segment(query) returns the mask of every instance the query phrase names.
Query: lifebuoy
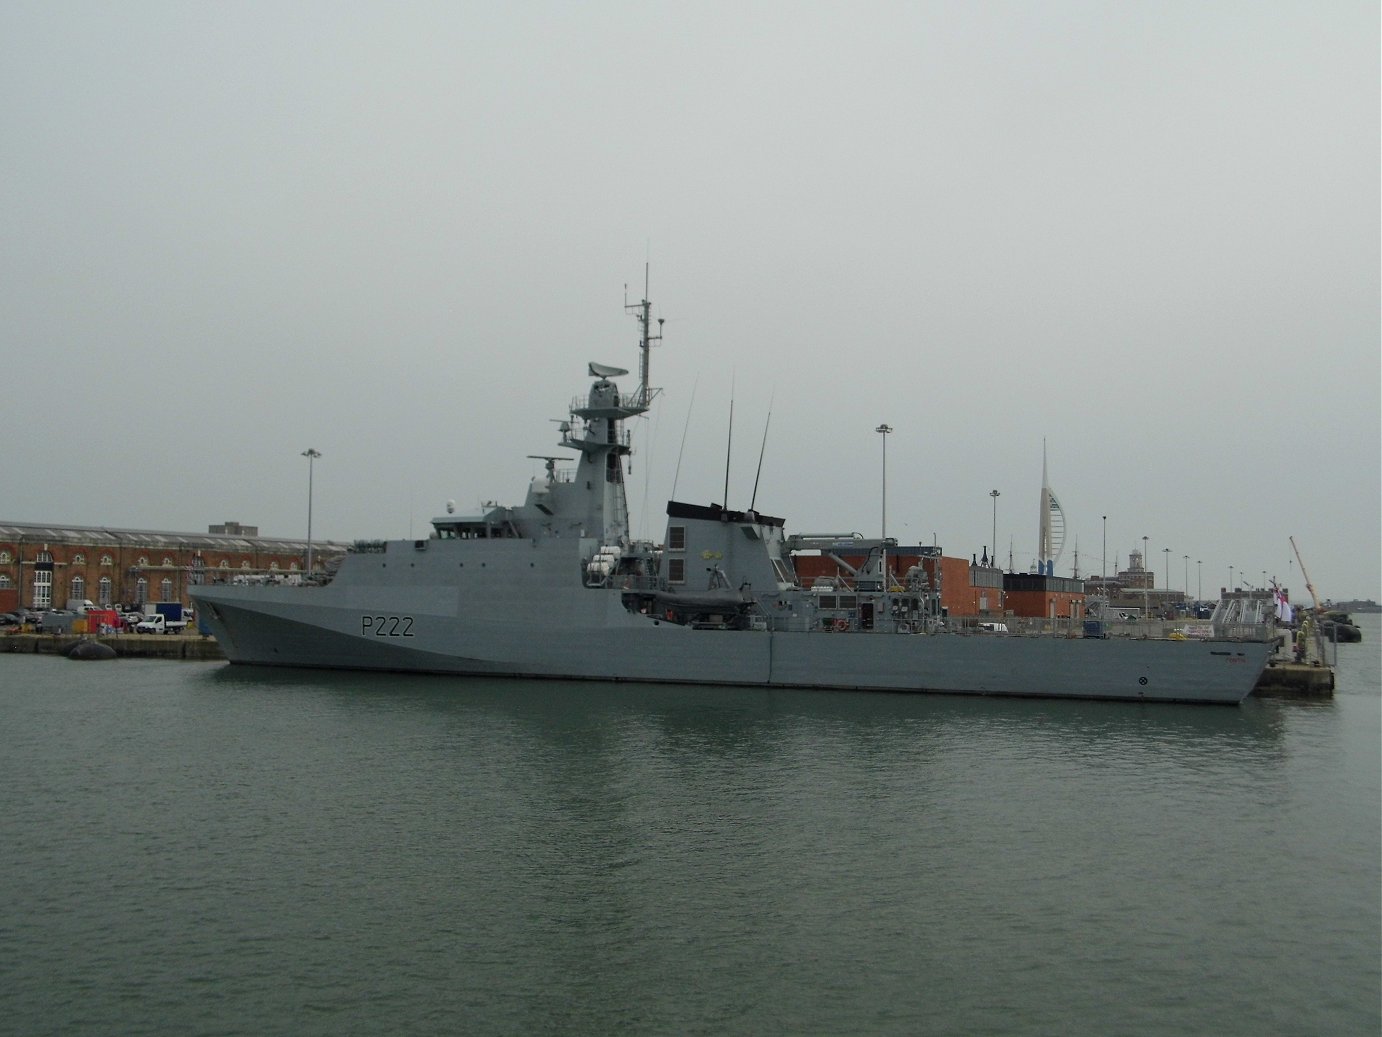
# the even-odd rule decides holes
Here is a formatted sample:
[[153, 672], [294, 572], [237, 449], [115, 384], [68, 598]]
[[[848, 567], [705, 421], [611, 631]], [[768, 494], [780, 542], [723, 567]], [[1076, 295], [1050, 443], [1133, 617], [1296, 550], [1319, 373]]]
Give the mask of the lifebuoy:
[[832, 628], [834, 631], [841, 632], [848, 630], [848, 621], [842, 618], [838, 618], [833, 621]]

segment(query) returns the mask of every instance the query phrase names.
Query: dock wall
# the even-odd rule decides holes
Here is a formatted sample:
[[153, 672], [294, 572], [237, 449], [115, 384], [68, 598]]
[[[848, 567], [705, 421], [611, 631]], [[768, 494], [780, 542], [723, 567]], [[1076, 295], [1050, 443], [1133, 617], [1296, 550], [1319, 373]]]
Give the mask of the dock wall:
[[[192, 635], [167, 634], [161, 635], [121, 634], [102, 636], [93, 639], [111, 647], [119, 657], [207, 661], [224, 659], [224, 655], [214, 638]], [[63, 655], [83, 637], [74, 635], [19, 633], [0, 637], [0, 652]]]

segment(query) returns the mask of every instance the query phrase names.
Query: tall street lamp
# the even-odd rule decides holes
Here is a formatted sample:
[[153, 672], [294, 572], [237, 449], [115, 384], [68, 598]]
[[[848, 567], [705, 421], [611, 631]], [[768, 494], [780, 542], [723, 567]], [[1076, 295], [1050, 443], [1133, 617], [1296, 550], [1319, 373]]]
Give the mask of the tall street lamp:
[[1144, 608], [1143, 619], [1149, 618], [1150, 612], [1149, 594], [1150, 586], [1154, 581], [1154, 571], [1150, 570], [1149, 561], [1147, 554], [1149, 537], [1144, 535], [1142, 538], [1144, 542], [1144, 550], [1142, 556], [1142, 569], [1147, 575], [1142, 578], [1144, 593]]
[[997, 500], [1001, 492], [995, 489], [990, 492], [993, 503], [993, 528], [991, 544], [994, 548], [994, 552], [991, 556], [991, 560], [996, 569], [997, 548], [996, 541], [996, 508]]
[[312, 447], [300, 454], [309, 460], [309, 485], [307, 527], [307, 556], [306, 560], [307, 574], [309, 578], [312, 572], [312, 512], [313, 490], [313, 467], [315, 459], [322, 457], [321, 453]]
[[883, 592], [887, 594], [892, 583], [888, 568], [888, 562], [886, 546], [886, 445], [887, 435], [893, 431], [892, 427], [884, 423], [879, 426], [874, 430], [882, 435], [882, 518], [881, 523], [882, 543], [880, 547], [881, 576], [883, 581], [881, 585]]
[[1183, 556], [1185, 572], [1185, 580], [1184, 585], [1186, 598], [1188, 598], [1188, 554]]
[[[1106, 580], [1107, 538], [1106, 531], [1107, 515], [1103, 515], [1103, 540], [1101, 570], [1101, 579]], [[1107, 589], [1104, 588], [1105, 594]]]
[[1171, 549], [1168, 547], [1164, 547], [1163, 550], [1165, 558], [1165, 562], [1164, 566], [1165, 572], [1165, 586], [1168, 593], [1170, 589], [1169, 576], [1169, 562]]
[[1203, 600], [1202, 589], [1202, 560], [1197, 560], [1197, 602], [1198, 602]]
[[886, 540], [886, 441], [887, 435], [893, 432], [893, 428], [885, 423], [874, 430], [882, 435], [882, 539]]

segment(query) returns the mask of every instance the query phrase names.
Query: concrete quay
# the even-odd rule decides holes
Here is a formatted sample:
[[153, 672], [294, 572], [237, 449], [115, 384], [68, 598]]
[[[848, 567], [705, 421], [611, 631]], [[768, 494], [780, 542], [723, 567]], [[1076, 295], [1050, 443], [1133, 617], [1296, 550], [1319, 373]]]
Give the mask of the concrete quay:
[[157, 658], [181, 660], [219, 660], [225, 658], [215, 639], [191, 634], [119, 634], [85, 638], [81, 635], [16, 633], [0, 636], [0, 652], [64, 655], [73, 645], [84, 639], [95, 640], [112, 648], [118, 657], [141, 658]]
[[1269, 662], [1252, 694], [1262, 697], [1293, 698], [1333, 698], [1335, 685], [1335, 675], [1332, 667], [1317, 663]]

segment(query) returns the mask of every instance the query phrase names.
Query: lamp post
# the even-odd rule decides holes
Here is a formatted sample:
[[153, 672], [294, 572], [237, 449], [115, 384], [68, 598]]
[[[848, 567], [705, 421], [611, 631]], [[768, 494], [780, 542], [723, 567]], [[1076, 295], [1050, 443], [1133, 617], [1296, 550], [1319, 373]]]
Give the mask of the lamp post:
[[1149, 598], [1150, 585], [1154, 582], [1154, 573], [1150, 568], [1147, 554], [1149, 537], [1144, 535], [1142, 538], [1144, 542], [1144, 550], [1142, 556], [1142, 569], [1147, 575], [1142, 578], [1144, 594], [1144, 608], [1143, 619], [1149, 618], [1150, 609]]
[[991, 544], [994, 548], [994, 552], [991, 556], [991, 560], [996, 569], [996, 552], [997, 548], [996, 541], [996, 505], [1000, 492], [994, 488], [990, 494], [993, 501], [993, 530]]
[[[1103, 536], [1101, 556], [1101, 580], [1106, 581], [1107, 536], [1106, 533], [1107, 515], [1102, 516], [1103, 523], [1102, 527], [1103, 531]], [[1107, 592], [1106, 586], [1103, 591]]]
[[874, 430], [882, 435], [882, 538], [886, 540], [886, 441], [887, 435], [893, 432], [893, 428], [885, 423]]
[[1161, 602], [1164, 614], [1166, 606], [1169, 602], [1170, 585], [1169, 580], [1169, 562], [1171, 549], [1168, 547], [1164, 547], [1163, 552], [1165, 560], [1164, 565], [1165, 579], [1164, 594], [1165, 596]]
[[309, 579], [312, 571], [312, 512], [313, 490], [313, 467], [315, 459], [322, 457], [321, 453], [312, 447], [300, 454], [309, 460], [309, 486], [307, 524], [307, 555], [306, 562], [307, 574]]
[[1231, 594], [1234, 589], [1234, 565], [1229, 565], [1229, 582], [1228, 589]]
[[1197, 602], [1202, 601], [1202, 560], [1197, 560]]
[[1186, 598], [1188, 598], [1188, 554], [1183, 556], [1185, 572], [1184, 590]]
[[886, 442], [887, 436], [894, 430], [884, 422], [875, 429], [882, 437], [882, 506], [881, 529], [883, 543], [880, 547], [881, 575], [883, 581], [881, 589], [886, 593], [891, 582], [887, 571], [886, 538]]

